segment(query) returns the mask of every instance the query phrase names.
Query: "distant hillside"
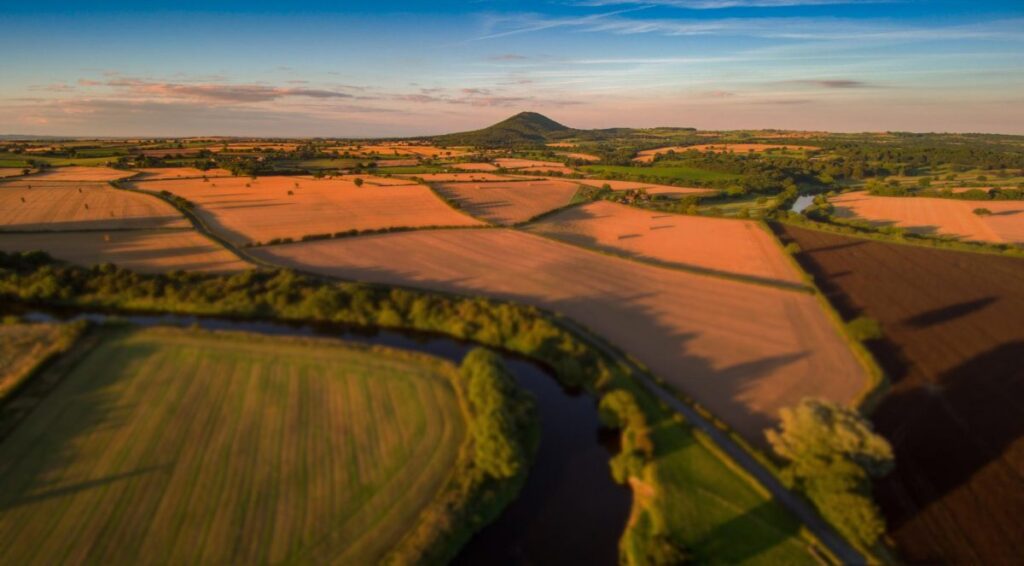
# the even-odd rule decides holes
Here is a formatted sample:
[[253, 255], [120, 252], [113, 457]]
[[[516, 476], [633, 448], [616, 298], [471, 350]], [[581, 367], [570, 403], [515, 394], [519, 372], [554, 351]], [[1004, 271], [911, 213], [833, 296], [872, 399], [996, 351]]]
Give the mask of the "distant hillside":
[[442, 135], [431, 138], [435, 143], [446, 145], [470, 145], [478, 147], [509, 147], [542, 145], [549, 141], [568, 137], [577, 131], [538, 113], [532, 112], [521, 112], [501, 122], [480, 130]]

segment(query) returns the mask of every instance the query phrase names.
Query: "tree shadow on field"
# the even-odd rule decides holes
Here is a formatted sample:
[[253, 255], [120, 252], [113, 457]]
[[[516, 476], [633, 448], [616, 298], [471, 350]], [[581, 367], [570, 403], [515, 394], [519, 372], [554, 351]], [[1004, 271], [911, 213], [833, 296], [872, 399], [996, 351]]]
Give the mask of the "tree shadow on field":
[[924, 328], [931, 326], [945, 323], [968, 315], [974, 312], [981, 310], [998, 301], [996, 297], [989, 296], [980, 299], [962, 302], [949, 305], [918, 314], [904, 320], [903, 323], [916, 328]]
[[905, 557], [912, 561], [972, 562], [1011, 563], [1024, 554], [1024, 539], [1013, 533], [1024, 512], [1024, 492], [1020, 487], [1024, 477], [1024, 419], [1020, 418], [1024, 400], [1024, 340], [1015, 340], [997, 346], [970, 359], [938, 377], [934, 383], [912, 383], [886, 397], [872, 416], [879, 430], [893, 442], [897, 464], [893, 473], [878, 482], [878, 493], [890, 527], [899, 539], [901, 530], [906, 526], [917, 547], [933, 545], [935, 554]]
[[694, 545], [700, 554], [697, 558], [698, 562], [711, 561], [727, 564], [736, 564], [755, 559], [765, 552], [790, 540], [798, 534], [799, 526], [795, 519], [780, 516], [779, 508], [776, 502], [768, 500], [714, 527]]
[[105, 341], [72, 364], [62, 364], [60, 360], [33, 381], [43, 382], [59, 380], [53, 390], [37, 393], [29, 389], [18, 394], [38, 397], [28, 400], [39, 404], [11, 432], [0, 444], [0, 482], [5, 487], [0, 493], [0, 513], [14, 507], [26, 505], [49, 499], [73, 495], [84, 490], [153, 471], [154, 467], [143, 467], [131, 472], [113, 474], [105, 478], [83, 480], [80, 476], [74, 478], [78, 483], [65, 484], [62, 476], [83, 472], [74, 466], [82, 458], [95, 458], [97, 454], [82, 454], [76, 446], [87, 436], [124, 426], [124, 419], [137, 408], [124, 404], [110, 388], [126, 377], [125, 368], [130, 368], [154, 354], [155, 346], [135, 344], [127, 348], [117, 348], [116, 364], [105, 363], [104, 358], [114, 353], [105, 346], [127, 335], [122, 331], [102, 330]]

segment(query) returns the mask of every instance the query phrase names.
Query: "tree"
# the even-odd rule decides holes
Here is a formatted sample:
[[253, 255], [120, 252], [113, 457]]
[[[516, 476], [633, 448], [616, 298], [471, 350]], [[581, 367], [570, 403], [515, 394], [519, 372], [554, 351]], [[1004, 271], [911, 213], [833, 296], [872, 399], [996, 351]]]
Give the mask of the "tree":
[[979, 216], [988, 216], [992, 214], [992, 210], [985, 208], [977, 208], [973, 210], [974, 214], [978, 215]]
[[884, 522], [871, 497], [871, 478], [883, 476], [893, 468], [893, 453], [888, 441], [873, 431], [870, 423], [855, 410], [817, 399], [804, 399], [794, 408], [780, 410], [781, 421], [778, 430], [770, 430], [765, 434], [774, 451], [789, 463], [784, 471], [784, 479], [804, 492], [824, 516], [845, 536], [864, 545], [873, 545], [884, 531]]
[[353, 182], [357, 187], [361, 187], [364, 183], [363, 179], [356, 177]]

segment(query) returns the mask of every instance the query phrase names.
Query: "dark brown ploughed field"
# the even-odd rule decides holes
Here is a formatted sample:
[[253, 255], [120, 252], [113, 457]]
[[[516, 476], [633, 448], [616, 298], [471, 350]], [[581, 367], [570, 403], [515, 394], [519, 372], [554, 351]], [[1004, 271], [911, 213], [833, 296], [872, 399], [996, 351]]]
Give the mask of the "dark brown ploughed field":
[[872, 415], [876, 428], [890, 439], [896, 451], [896, 470], [876, 486], [876, 493], [903, 558], [916, 563], [1020, 564], [1024, 556], [1024, 298], [1024, 260], [993, 255], [941, 250], [867, 240], [781, 225], [776, 229], [785, 242], [795, 241], [803, 251], [796, 256], [847, 320], [863, 314], [881, 322], [886, 337], [870, 345], [893, 384]]

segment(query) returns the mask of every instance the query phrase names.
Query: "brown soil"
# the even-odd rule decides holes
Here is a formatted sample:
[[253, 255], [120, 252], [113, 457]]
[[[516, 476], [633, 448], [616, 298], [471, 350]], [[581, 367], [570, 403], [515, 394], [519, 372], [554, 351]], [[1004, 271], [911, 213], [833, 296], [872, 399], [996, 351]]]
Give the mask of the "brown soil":
[[781, 230], [805, 251], [798, 255], [847, 319], [863, 314], [881, 322], [886, 338], [871, 345], [894, 385], [871, 416], [879, 430], [894, 444], [897, 469], [877, 485], [877, 495], [904, 558], [912, 563], [1019, 564], [1024, 552], [1021, 519], [1024, 515], [1024, 309], [1024, 260], [987, 254], [950, 251], [872, 241], [786, 226]]

